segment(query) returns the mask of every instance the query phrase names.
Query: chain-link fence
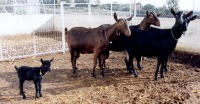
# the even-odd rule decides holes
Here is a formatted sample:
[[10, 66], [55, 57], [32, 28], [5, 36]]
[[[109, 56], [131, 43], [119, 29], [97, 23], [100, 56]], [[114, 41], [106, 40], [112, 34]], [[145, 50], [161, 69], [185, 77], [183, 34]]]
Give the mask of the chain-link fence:
[[[99, 26], [103, 24], [114, 24], [113, 12], [117, 13], [119, 18], [127, 18], [131, 16], [135, 16], [130, 23], [130, 25], [136, 25], [140, 23], [145, 15], [146, 10], [151, 11], [162, 14], [159, 18], [161, 22], [161, 26], [158, 28], [171, 28], [175, 21], [169, 10], [166, 6], [160, 7], [156, 7], [154, 3], [144, 4], [140, 3], [140, 0], [137, 0], [137, 2], [123, 3], [63, 3], [63, 10], [61, 10], [61, 6], [59, 2], [56, 2], [59, 4], [46, 4], [42, 3], [38, 4], [17, 4], [13, 5], [13, 2], [5, 4], [0, 6], [0, 29], [1, 27], [0, 36], [0, 60], [10, 59], [28, 56], [48, 53], [64, 51], [66, 46], [64, 40], [64, 33], [62, 34], [64, 27], [66, 27], [69, 29], [73, 27], [77, 27], [81, 26], [94, 28]], [[187, 51], [191, 51], [200, 52], [200, 45], [198, 41], [200, 38], [199, 34], [200, 30], [196, 29], [200, 26], [200, 20], [198, 19], [191, 22], [185, 35], [179, 40], [178, 47]], [[199, 15], [200, 11], [194, 9], [194, 14]], [[187, 12], [190, 10], [185, 10], [183, 11]], [[155, 0], [153, 1], [159, 1]]]

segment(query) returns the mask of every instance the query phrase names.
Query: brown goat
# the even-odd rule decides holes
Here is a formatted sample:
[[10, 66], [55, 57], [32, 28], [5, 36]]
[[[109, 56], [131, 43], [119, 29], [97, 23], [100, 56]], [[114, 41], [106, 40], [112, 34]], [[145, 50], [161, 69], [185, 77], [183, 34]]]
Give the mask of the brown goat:
[[[114, 38], [116, 34], [113, 33], [117, 30], [123, 33], [127, 36], [130, 36], [131, 33], [128, 25], [128, 21], [131, 20], [132, 17], [131, 17], [127, 19], [118, 19], [116, 13], [114, 13], [114, 19], [117, 21], [114, 24], [106, 28], [89, 28], [79, 27], [75, 27], [69, 30], [66, 35], [66, 38], [71, 56], [71, 60], [73, 72], [73, 74], [76, 73], [77, 68], [76, 65], [76, 59], [80, 57], [80, 53], [85, 54], [89, 54], [94, 53], [94, 56], [93, 61], [94, 61], [92, 77], [96, 77], [95, 70], [97, 62], [97, 58], [102, 54], [104, 53], [103, 51], [108, 49], [109, 44]], [[100, 68], [102, 71], [101, 73], [104, 78], [104, 74], [103, 63], [101, 63]], [[102, 58], [102, 62], [104, 61]], [[68, 28], [64, 29], [67, 30], [67, 29]]]

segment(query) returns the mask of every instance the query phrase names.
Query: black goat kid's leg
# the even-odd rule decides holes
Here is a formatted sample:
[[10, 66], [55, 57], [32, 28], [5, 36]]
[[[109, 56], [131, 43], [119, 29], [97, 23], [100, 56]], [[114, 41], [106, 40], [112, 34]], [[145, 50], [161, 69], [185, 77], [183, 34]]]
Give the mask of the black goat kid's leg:
[[141, 63], [140, 65], [141, 61], [141, 56], [137, 56], [139, 57], [136, 57], [137, 62], [137, 66], [139, 70], [143, 69], [141, 67]]
[[39, 81], [38, 80], [34, 80], [35, 87], [36, 93], [35, 94], [35, 98], [39, 98], [38, 94], [39, 90]]
[[40, 79], [39, 84], [39, 96], [42, 97], [41, 86], [42, 88], [41, 81], [43, 79]]
[[24, 100], [26, 97], [24, 93], [25, 93], [23, 90], [23, 85], [24, 81], [21, 77], [19, 80], [19, 83], [20, 95], [24, 96], [23, 97]]

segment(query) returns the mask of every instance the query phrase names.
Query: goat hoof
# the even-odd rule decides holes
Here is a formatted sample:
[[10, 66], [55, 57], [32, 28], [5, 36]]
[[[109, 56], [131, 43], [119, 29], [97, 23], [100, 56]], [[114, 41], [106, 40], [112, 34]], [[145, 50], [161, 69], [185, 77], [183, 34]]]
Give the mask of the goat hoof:
[[129, 74], [133, 74], [132, 71], [128, 70]]
[[164, 69], [164, 72], [168, 72], [168, 70], [166, 69]]
[[90, 75], [95, 78], [96, 78], [96, 75], [93, 73]]
[[42, 97], [42, 94], [40, 94], [40, 97]]
[[38, 99], [39, 97], [40, 96], [36, 96], [35, 99]]
[[102, 77], [106, 76], [104, 74], [104, 73], [101, 73]]
[[159, 76], [162, 78], [164, 78], [164, 75]]
[[24, 92], [20, 92], [20, 95], [24, 95], [25, 91]]
[[156, 81], [159, 79], [156, 77], [153, 79]]
[[23, 96], [23, 99], [26, 99], [26, 96]]
[[138, 76], [138, 74], [134, 74], [135, 78], [139, 77]]

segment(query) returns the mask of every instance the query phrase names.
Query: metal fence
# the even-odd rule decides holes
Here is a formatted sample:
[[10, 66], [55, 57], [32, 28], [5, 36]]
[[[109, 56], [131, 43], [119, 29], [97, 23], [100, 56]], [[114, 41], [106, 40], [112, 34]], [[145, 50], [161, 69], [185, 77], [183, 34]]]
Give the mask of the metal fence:
[[[12, 59], [42, 54], [59, 52], [63, 52], [68, 49], [65, 40], [64, 28], [67, 27], [68, 29], [79, 26], [88, 27], [92, 28], [97, 27], [102, 24], [114, 24], [113, 12], [116, 12], [120, 18], [127, 18], [131, 16], [135, 16], [130, 23], [130, 25], [135, 25], [139, 24], [145, 14], [145, 10], [152, 11], [163, 14], [160, 18], [161, 24], [161, 28], [171, 28], [174, 23], [174, 19], [168, 9], [158, 8], [151, 8], [151, 6], [144, 8], [142, 8], [134, 3], [111, 3], [107, 4], [95, 3], [66, 3], [62, 2], [61, 4], [42, 4], [32, 5], [28, 4], [8, 5], [4, 5], [0, 6], [0, 29], [1, 27], [0, 36], [0, 60]], [[178, 48], [184, 48], [184, 50], [194, 51], [200, 53], [200, 48], [199, 50], [200, 45], [198, 41], [200, 37], [199, 35], [200, 31], [196, 28], [200, 26], [200, 19], [194, 21], [190, 23], [189, 29], [186, 33], [186, 35], [181, 38], [178, 44]], [[199, 12], [194, 10], [197, 16]]]

